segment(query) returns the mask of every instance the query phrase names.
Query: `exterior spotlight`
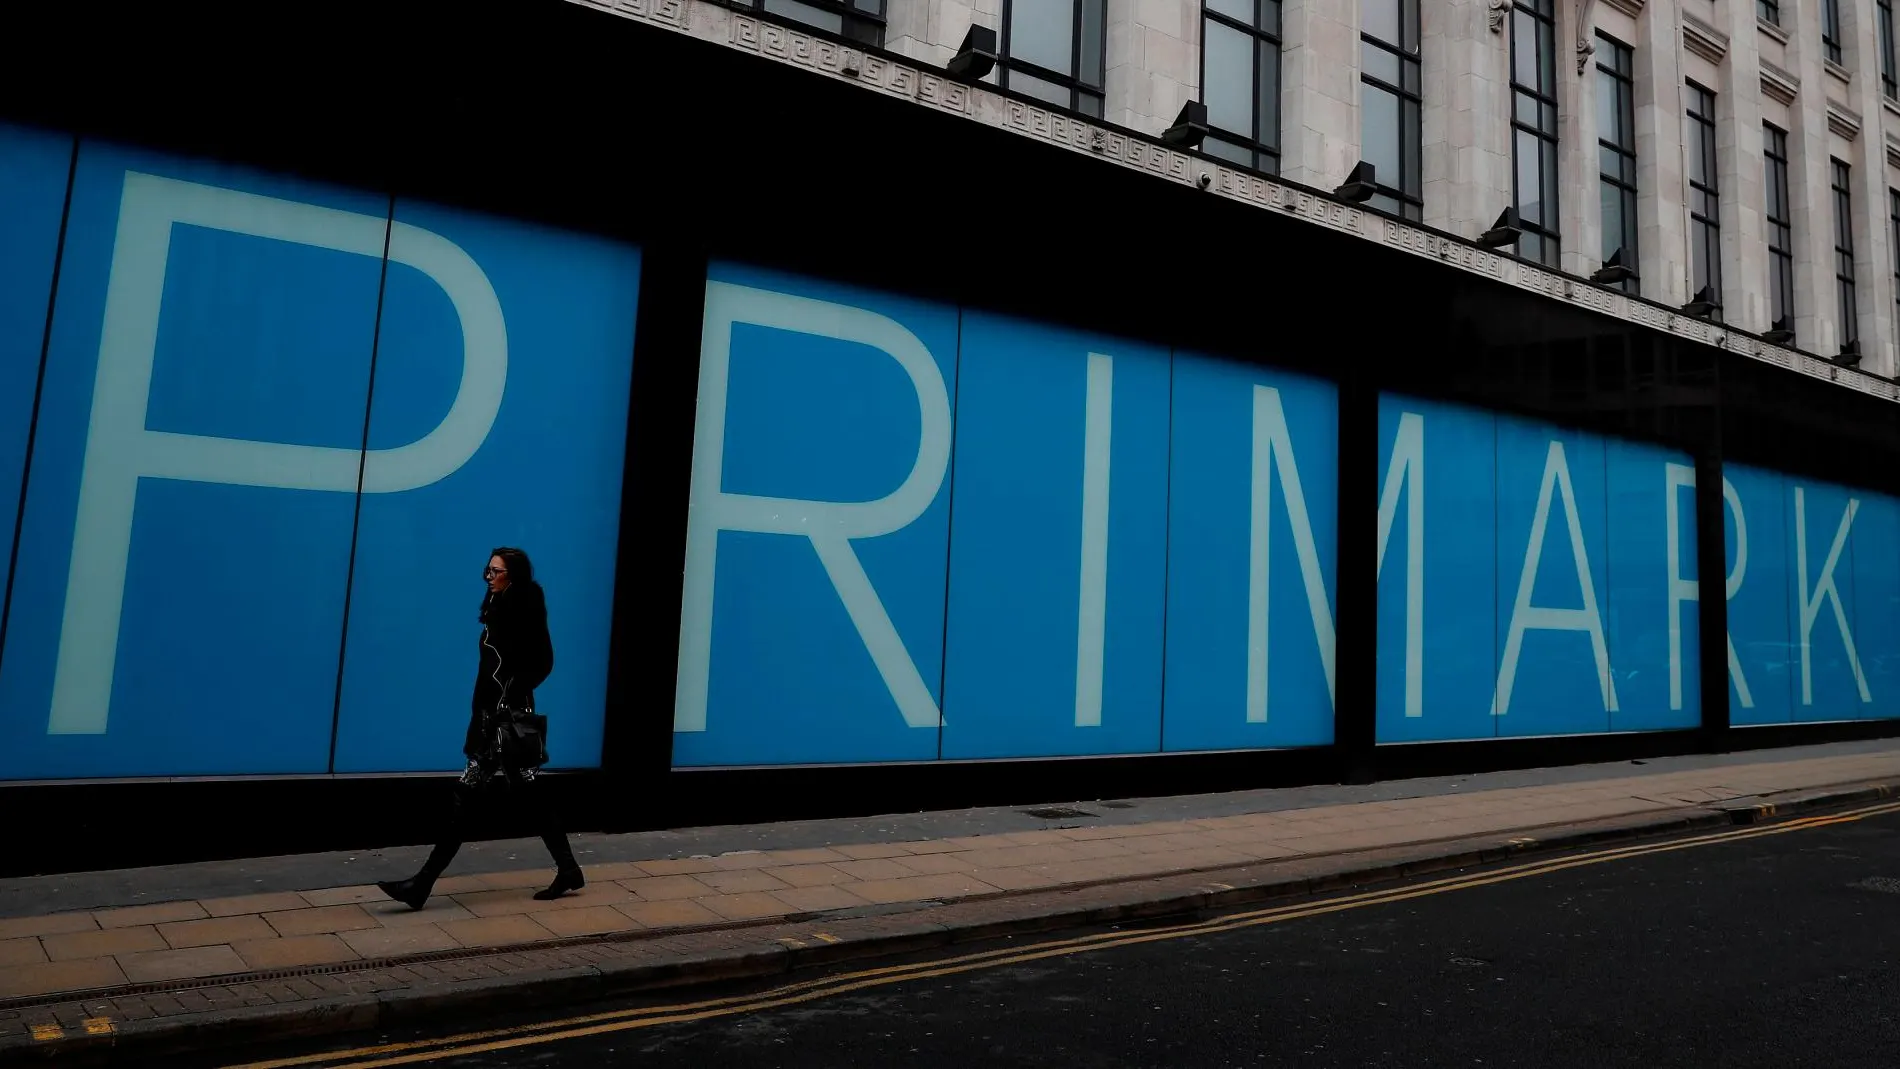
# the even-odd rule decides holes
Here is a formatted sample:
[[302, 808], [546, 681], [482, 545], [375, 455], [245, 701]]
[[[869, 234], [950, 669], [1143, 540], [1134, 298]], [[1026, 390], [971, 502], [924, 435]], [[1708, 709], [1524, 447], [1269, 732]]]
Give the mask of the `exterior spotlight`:
[[988, 75], [998, 62], [998, 55], [996, 31], [990, 27], [971, 25], [957, 53], [947, 64], [948, 71], [956, 77], [972, 81], [980, 80]]
[[1635, 277], [1635, 272], [1625, 261], [1625, 248], [1619, 246], [1590, 277], [1593, 282], [1608, 285], [1616, 285]]
[[1479, 236], [1478, 243], [1487, 247], [1497, 248], [1515, 244], [1523, 234], [1517, 209], [1513, 206], [1505, 209], [1498, 218], [1493, 227]]
[[1163, 140], [1170, 144], [1186, 148], [1198, 148], [1208, 131], [1206, 104], [1200, 101], [1188, 101], [1184, 105], [1172, 126], [1163, 133]]
[[1861, 358], [1860, 347], [1856, 338], [1843, 343], [1835, 360], [1838, 365], [1845, 367], [1855, 367], [1859, 365]]
[[1792, 342], [1796, 336], [1793, 327], [1793, 320], [1791, 315], [1785, 315], [1773, 323], [1770, 330], [1766, 331], [1762, 336], [1763, 340], [1772, 344], [1786, 345]]
[[1715, 296], [1712, 285], [1706, 285], [1697, 291], [1692, 300], [1683, 306], [1681, 310], [1688, 315], [1699, 318], [1708, 317], [1714, 310], [1716, 305]]
[[1335, 189], [1334, 194], [1349, 202], [1358, 203], [1368, 200], [1377, 194], [1376, 173], [1375, 165], [1361, 159], [1347, 176], [1346, 182]]

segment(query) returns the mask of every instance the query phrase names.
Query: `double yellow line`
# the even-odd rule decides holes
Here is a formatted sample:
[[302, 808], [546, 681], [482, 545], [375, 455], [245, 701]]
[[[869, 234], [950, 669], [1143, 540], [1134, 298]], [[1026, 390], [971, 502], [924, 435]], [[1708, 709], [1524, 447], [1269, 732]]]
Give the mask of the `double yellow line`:
[[916, 963], [881, 967], [815, 978], [748, 995], [614, 1011], [491, 1030], [250, 1063], [231, 1069], [379, 1069], [620, 1032], [771, 1010], [868, 989], [1075, 954], [1232, 931], [1512, 881], [1597, 864], [1856, 821], [1900, 810], [1900, 802], [1889, 802], [1840, 813], [1560, 857], [1374, 891], [1346, 894], [1318, 901], [1266, 908], [1136, 932], [1103, 932]]

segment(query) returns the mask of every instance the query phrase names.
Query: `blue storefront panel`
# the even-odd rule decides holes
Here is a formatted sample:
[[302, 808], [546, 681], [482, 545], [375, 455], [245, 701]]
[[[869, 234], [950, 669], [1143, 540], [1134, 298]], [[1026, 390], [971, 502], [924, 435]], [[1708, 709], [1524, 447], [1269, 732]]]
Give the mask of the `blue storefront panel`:
[[1165, 748], [1171, 751], [1324, 745], [1333, 738], [1334, 599], [1337, 547], [1337, 390], [1330, 383], [1212, 358], [1179, 354], [1175, 359], [1173, 441], [1169, 506]]
[[458, 768], [479, 626], [475, 622], [489, 551], [502, 545], [526, 548], [548, 599], [556, 669], [535, 697], [549, 720], [550, 767], [593, 767], [599, 764], [639, 264], [638, 252], [623, 244], [399, 200], [396, 206], [379, 334], [335, 752], [338, 773]]
[[1390, 395], [1381, 398], [1380, 435], [1378, 739], [1383, 743], [1687, 728], [1699, 722], [1692, 465], [1685, 454], [1460, 406]]
[[1498, 680], [1492, 707], [1501, 737], [1605, 732], [1610, 729], [1610, 714], [1617, 704], [1609, 661], [1602, 595], [1607, 589], [1607, 493], [1604, 474], [1604, 446], [1602, 438], [1531, 421], [1499, 416], [1497, 434], [1498, 534], [1497, 587]]
[[1738, 724], [1835, 721], [1900, 715], [1895, 659], [1888, 649], [1894, 625], [1900, 621], [1900, 552], [1894, 540], [1900, 533], [1900, 504], [1893, 497], [1736, 464], [1728, 468], [1729, 627], [1737, 658], [1731, 666], [1731, 722]]
[[1491, 704], [1498, 673], [1497, 559], [1496, 421], [1490, 412], [1387, 394], [1380, 399], [1380, 492], [1378, 574], [1377, 738], [1384, 743], [1491, 737], [1497, 732]]
[[1687, 456], [1661, 447], [1612, 439], [1605, 446], [1608, 517], [1605, 612], [1612, 677], [1618, 705], [1609, 717], [1612, 731], [1691, 729], [1700, 723], [1700, 696], [1697, 562], [1693, 464]]
[[1169, 359], [1165, 350], [987, 315], [964, 313], [961, 333], [945, 666], [944, 758], [980, 758], [1151, 752], [1160, 747], [1163, 602], [1168, 500]]
[[387, 204], [381, 197], [87, 142], [80, 149], [22, 534], [6, 655], [0, 670], [0, 778], [318, 772], [327, 770], [339, 640]]
[[698, 401], [672, 762], [684, 766], [935, 759], [938, 752], [943, 670], [945, 578], [949, 539], [950, 462], [959, 316], [951, 307], [729, 265], [715, 265], [709, 283]]
[[[73, 144], [71, 137], [0, 124], [0, 345], [0, 540], [10, 545], [15, 525], [29, 434]], [[0, 558], [0, 598], [7, 586], [9, 562]]]
[[[452, 767], [460, 740], [460, 717], [473, 676], [477, 571], [494, 542], [545, 543], [553, 566], [552, 625], [562, 657], [549, 693], [562, 714], [553, 744], [563, 764], [596, 762], [637, 263], [633, 251], [406, 204], [392, 233], [389, 197], [87, 141], [79, 152], [19, 548], [20, 567], [0, 676], [0, 779], [329, 772], [360, 479], [369, 492], [359, 564], [355, 690], [376, 727], [345, 737], [346, 772]], [[370, 413], [380, 294], [388, 297], [387, 376]], [[518, 371], [504, 383], [482, 359], [505, 334], [514, 323]], [[485, 408], [542, 427], [491, 439]], [[475, 546], [452, 582], [435, 573], [466, 541]], [[424, 502], [416, 496], [479, 460], [477, 470]], [[528, 505], [493, 513], [467, 505], [479, 497]], [[452, 673], [434, 643], [458, 646]], [[5, 374], [18, 370], [10, 329]], [[385, 247], [393, 256], [384, 294]]]

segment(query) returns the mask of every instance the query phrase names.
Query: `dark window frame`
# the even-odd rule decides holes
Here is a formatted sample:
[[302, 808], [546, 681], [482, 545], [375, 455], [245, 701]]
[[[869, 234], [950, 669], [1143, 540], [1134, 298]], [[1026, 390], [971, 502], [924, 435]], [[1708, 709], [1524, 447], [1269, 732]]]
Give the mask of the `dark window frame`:
[[1858, 340], [1858, 317], [1851, 207], [1851, 170], [1848, 164], [1836, 158], [1830, 158], [1832, 196], [1835, 218], [1835, 274], [1837, 285], [1837, 311], [1841, 344], [1845, 346]]
[[[802, 26], [813, 27], [859, 44], [880, 49], [883, 45], [887, 21], [887, 0], [730, 0], [733, 6], [765, 13]], [[835, 27], [798, 13], [801, 9], [837, 19], [839, 24]]]
[[[1282, 7], [1280, 0], [1246, 0], [1255, 6], [1253, 25], [1218, 10], [1203, 0], [1200, 69], [1202, 102], [1206, 101], [1207, 86], [1208, 40], [1207, 25], [1211, 22], [1246, 35], [1251, 39], [1253, 132], [1245, 133], [1214, 125], [1214, 116], [1209, 116], [1209, 133], [1203, 140], [1201, 148], [1204, 153], [1269, 174], [1278, 174], [1281, 151], [1281, 112], [1284, 96], [1281, 85]], [[1268, 116], [1260, 106], [1262, 85], [1262, 44], [1269, 45], [1276, 58], [1273, 64], [1273, 106]], [[1220, 146], [1228, 151], [1219, 151], [1209, 146]]]
[[[1684, 154], [1695, 153], [1700, 157], [1702, 180], [1695, 179], [1695, 167], [1689, 167], [1691, 267], [1693, 291], [1698, 293], [1705, 285], [1711, 288], [1714, 299], [1713, 321], [1721, 321], [1723, 300], [1720, 217], [1719, 162], [1717, 154], [1717, 95], [1691, 80], [1684, 83], [1690, 100], [1685, 115], [1688, 128], [1684, 134], [1694, 133], [1694, 143], [1685, 135]], [[1698, 249], [1704, 272], [1699, 278], [1695, 272]]]
[[[1070, 69], [1066, 74], [1017, 57], [1012, 52], [1013, 16], [1017, 4], [1025, 0], [1004, 0], [1001, 17], [1003, 29], [1000, 35], [998, 82], [1000, 86], [1097, 119], [1104, 117], [1106, 54], [1106, 0], [1072, 0]], [[1011, 83], [1013, 75], [1049, 83], [1067, 93], [1067, 101], [1054, 100], [1042, 93]], [[1088, 24], [1091, 7], [1094, 15], [1093, 54], [1095, 77], [1091, 83], [1085, 61], [1091, 49]]]
[[[1625, 293], [1639, 293], [1638, 259], [1637, 180], [1634, 116], [1634, 48], [1608, 35], [1597, 32], [1597, 92], [1613, 87], [1617, 97], [1614, 107], [1627, 141], [1605, 136], [1599, 130], [1599, 199], [1609, 196], [1617, 198], [1622, 224], [1619, 233], [1612, 235], [1607, 225], [1603, 227], [1602, 258], [1606, 261], [1620, 248], [1623, 253], [1623, 261], [1632, 273], [1631, 277], [1614, 285]], [[1615, 174], [1605, 170], [1605, 164], [1613, 159], [1617, 165]]]
[[1880, 51], [1880, 73], [1884, 95], [1889, 99], [1900, 99], [1900, 71], [1896, 70], [1895, 34], [1893, 0], [1877, 0], [1877, 38]]
[[1779, 0], [1757, 0], [1757, 8], [1758, 20], [1779, 27], [1781, 21]]
[[[1516, 251], [1517, 256], [1555, 267], [1561, 265], [1561, 235], [1555, 224], [1559, 217], [1558, 115], [1555, 0], [1515, 0], [1512, 7], [1510, 52], [1512, 111], [1512, 203], [1519, 207], [1521, 232]], [[1526, 165], [1520, 156], [1525, 141], [1534, 141], [1539, 157], [1536, 165], [1541, 219], [1523, 218], [1522, 208], [1527, 202], [1519, 179]], [[1525, 48], [1533, 49], [1538, 85], [1526, 85], [1518, 79], [1519, 60]], [[1535, 114], [1535, 120], [1527, 123], [1522, 117], [1527, 110]], [[1534, 38], [1529, 43], [1522, 40], [1527, 29]], [[1539, 254], [1527, 255], [1527, 249]]]
[[[1367, 32], [1360, 33], [1362, 94], [1373, 89], [1397, 98], [1398, 119], [1396, 156], [1400, 162], [1399, 175], [1375, 174], [1379, 193], [1369, 204], [1416, 222], [1423, 218], [1422, 173], [1422, 94], [1420, 0], [1376, 0], [1397, 5], [1400, 41], [1387, 41]], [[1369, 51], [1382, 52], [1395, 58], [1399, 73], [1399, 84], [1368, 72], [1364, 58]], [[1366, 134], [1364, 118], [1366, 112], [1362, 100], [1360, 130], [1363, 144]]]
[[1890, 241], [1892, 245], [1893, 267], [1895, 285], [1896, 317], [1895, 322], [1900, 325], [1900, 189], [1890, 188]]
[[1838, 65], [1843, 63], [1844, 58], [1839, 0], [1821, 0], [1821, 32], [1826, 59]]
[[1794, 319], [1792, 216], [1788, 161], [1787, 132], [1764, 122], [1765, 216], [1771, 269], [1771, 322], [1778, 323], [1785, 320], [1791, 327]]

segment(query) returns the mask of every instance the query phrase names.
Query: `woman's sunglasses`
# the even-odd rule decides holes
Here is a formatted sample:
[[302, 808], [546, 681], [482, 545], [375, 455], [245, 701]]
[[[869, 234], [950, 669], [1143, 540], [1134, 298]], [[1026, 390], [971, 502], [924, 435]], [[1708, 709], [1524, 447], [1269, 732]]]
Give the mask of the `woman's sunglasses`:
[[483, 568], [483, 579], [491, 579], [499, 575], [506, 575], [508, 571], [504, 568], [499, 569], [491, 566]]

